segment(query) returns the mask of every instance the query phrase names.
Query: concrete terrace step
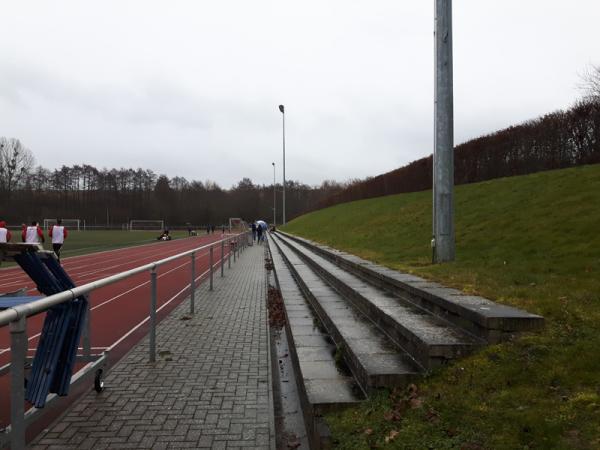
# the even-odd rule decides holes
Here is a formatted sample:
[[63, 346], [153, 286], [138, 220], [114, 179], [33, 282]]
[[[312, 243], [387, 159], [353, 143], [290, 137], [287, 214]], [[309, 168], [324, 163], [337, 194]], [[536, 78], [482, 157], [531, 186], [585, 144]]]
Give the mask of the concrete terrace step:
[[339, 266], [403, 299], [408, 301], [492, 343], [498, 342], [514, 333], [541, 329], [544, 325], [544, 318], [513, 307], [498, 304], [483, 297], [468, 295], [458, 290], [445, 287], [440, 284], [384, 267], [350, 254], [286, 233], [278, 232], [282, 235], [300, 244]]
[[394, 342], [413, 356], [423, 367], [430, 369], [443, 364], [448, 360], [463, 356], [484, 344], [483, 340], [472, 335], [412, 304], [391, 295], [382, 289], [369, 285], [362, 279], [344, 270], [307, 248], [285, 237], [279, 236], [281, 240], [298, 254], [309, 266], [315, 270], [340, 293], [375, 324]]
[[346, 300], [324, 281], [319, 276], [276, 236], [271, 235], [274, 241], [293, 274], [304, 295], [335, 342], [345, 361], [363, 389], [367, 391], [376, 387], [405, 385], [419, 375], [421, 369], [405, 351], [399, 348], [380, 332], [374, 324], [352, 307]]
[[318, 320], [304, 298], [291, 273], [278, 251], [271, 241], [269, 245], [278, 285], [282, 295], [286, 314], [286, 327], [291, 359], [294, 370], [304, 418], [312, 448], [322, 447], [323, 434], [327, 435], [320, 417], [325, 412], [353, 405], [365, 398], [364, 394], [352, 377], [341, 372], [337, 367], [334, 356], [336, 348], [327, 334], [320, 330], [316, 324]]

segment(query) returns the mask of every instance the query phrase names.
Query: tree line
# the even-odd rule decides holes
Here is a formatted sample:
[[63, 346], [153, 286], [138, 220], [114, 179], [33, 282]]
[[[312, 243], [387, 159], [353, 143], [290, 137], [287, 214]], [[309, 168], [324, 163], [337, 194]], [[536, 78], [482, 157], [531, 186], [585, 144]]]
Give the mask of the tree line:
[[[600, 163], [600, 67], [596, 69], [596, 76], [591, 78], [595, 83], [586, 96], [567, 111], [557, 111], [527, 122], [498, 131], [469, 141], [455, 147], [454, 156], [455, 184], [464, 184], [543, 171], [583, 165]], [[340, 203], [387, 195], [427, 190], [432, 188], [433, 159], [431, 155], [388, 173], [349, 184], [347, 188], [334, 193], [329, 197], [316, 204], [313, 209], [319, 209]]]
[[[99, 169], [90, 165], [65, 166], [52, 170], [39, 166], [35, 167], [33, 154], [18, 139], [0, 138], [0, 219], [6, 220], [14, 226], [36, 220], [59, 217], [85, 220], [88, 227], [120, 227], [133, 219], [161, 219], [171, 226], [182, 226], [187, 223], [199, 225], [227, 223], [228, 217], [240, 217], [248, 221], [261, 218], [272, 223], [274, 185], [258, 185], [245, 177], [228, 190], [211, 181], [191, 181], [179, 176], [171, 178], [143, 168]], [[325, 181], [319, 186], [310, 186], [298, 181], [286, 181], [286, 218], [297, 215], [346, 186], [334, 181]], [[277, 223], [281, 223], [282, 184], [276, 184], [276, 197]]]
[[[16, 224], [56, 217], [84, 219], [88, 226], [119, 226], [133, 219], [161, 219], [174, 226], [189, 223], [197, 225], [226, 223], [228, 217], [240, 217], [246, 220], [261, 219], [273, 221], [273, 185], [257, 185], [245, 177], [228, 190], [211, 181], [190, 181], [178, 176], [171, 178], [143, 168], [99, 169], [89, 165], [64, 166], [53, 170], [34, 165], [34, 155], [17, 139], [0, 137], [0, 219]], [[585, 95], [572, 108], [551, 113], [533, 120], [473, 139], [454, 148], [455, 185], [580, 165], [600, 163], [600, 66], [592, 66], [583, 74], [581, 87]], [[305, 212], [344, 202], [386, 195], [432, 189], [433, 157], [429, 156], [382, 175], [339, 183], [330, 179], [315, 187], [296, 181], [286, 181], [286, 218], [290, 219]], [[277, 223], [282, 223], [281, 202], [282, 187], [279, 183], [275, 188], [277, 195]]]

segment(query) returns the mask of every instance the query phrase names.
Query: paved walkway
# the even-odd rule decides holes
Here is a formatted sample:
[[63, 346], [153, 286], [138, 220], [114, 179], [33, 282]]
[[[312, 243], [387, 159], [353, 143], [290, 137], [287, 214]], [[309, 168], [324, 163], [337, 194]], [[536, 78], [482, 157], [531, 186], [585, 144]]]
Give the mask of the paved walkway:
[[187, 300], [161, 322], [157, 330], [157, 362], [153, 365], [148, 362], [148, 338], [144, 340], [111, 370], [105, 381], [106, 390], [99, 395], [92, 391], [82, 399], [32, 445], [33, 449], [100, 449], [139, 448], [150, 449], [183, 448], [204, 448], [227, 449], [249, 448], [264, 449], [275, 448], [269, 357], [266, 300], [266, 275], [264, 267], [264, 246], [253, 246], [246, 250], [222, 279], [215, 273], [214, 291], [209, 293], [206, 282], [197, 290], [196, 315], [185, 321], [190, 306]]

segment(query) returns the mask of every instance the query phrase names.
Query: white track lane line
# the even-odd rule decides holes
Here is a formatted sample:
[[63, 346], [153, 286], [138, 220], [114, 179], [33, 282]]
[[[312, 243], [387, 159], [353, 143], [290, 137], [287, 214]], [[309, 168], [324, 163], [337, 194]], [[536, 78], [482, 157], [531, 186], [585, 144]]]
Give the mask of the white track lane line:
[[[154, 258], [157, 256], [164, 254], [168, 254], [177, 249], [170, 248], [168, 252], [157, 252], [146, 254], [141, 254], [138, 258], [133, 260], [123, 255], [123, 257], [113, 259], [116, 261], [123, 261], [125, 262], [104, 268], [106, 270], [114, 268], [133, 262], [139, 261], [148, 258]], [[31, 290], [31, 286], [32, 280], [21, 272], [19, 274], [19, 278], [11, 278], [11, 282], [0, 284], [0, 287], [5, 287], [12, 286], [16, 284], [21, 284], [25, 282], [29, 286], [24, 286]], [[64, 266], [65, 270], [69, 270], [69, 276], [73, 279], [83, 275], [87, 275], [100, 272], [104, 269], [98, 269], [90, 271], [90, 264], [86, 264], [85, 266], [80, 266], [77, 268], [84, 268], [88, 270], [87, 272], [79, 273], [74, 272], [76, 269]], [[103, 260], [105, 261], [94, 261], [93, 267], [101, 264], [105, 264], [109, 261]], [[79, 282], [80, 278], [76, 281]]]
[[[87, 280], [87, 282], [102, 278], [100, 277], [83, 278], [84, 275], [98, 274], [117, 267], [130, 264], [133, 262], [138, 262], [147, 259], [151, 259], [150, 263], [160, 256], [169, 257], [175, 252], [174, 254], [181, 253], [179, 250], [187, 248], [187, 246], [179, 245], [175, 248], [162, 248], [163, 251], [142, 255], [136, 259], [127, 259], [126, 254], [118, 260], [126, 260], [125, 262], [108, 267], [104, 267], [79, 274], [71, 272], [69, 274], [76, 283], [81, 284], [82, 281]], [[33, 285], [30, 279], [27, 276], [24, 280], [28, 293], [36, 293], [37, 289], [35, 285]], [[16, 281], [12, 283], [0, 284], [0, 288], [2, 286], [6, 287], [21, 284], [20, 288], [24, 282]], [[94, 261], [94, 266], [107, 263], [105, 261]], [[117, 272], [113, 272], [104, 276], [108, 276]], [[88, 270], [91, 265], [87, 265]]]
[[[165, 244], [161, 242], [151, 242], [146, 244], [123, 247], [96, 252], [64, 258], [64, 262], [66, 263], [73, 260], [88, 257], [91, 255], [99, 255], [107, 253], [115, 253], [129, 250], [133, 248], [137, 248], [152, 247], [161, 245]], [[14, 270], [16, 267], [0, 268], [0, 277], [7, 271]], [[186, 238], [178, 239], [174, 242], [178, 243], [186, 241], [189, 239], [195, 239], [198, 237], [188, 237]], [[229, 237], [229, 232], [224, 235]], [[202, 239], [205, 236], [201, 236]]]
[[[148, 316], [114, 343], [110, 346], [105, 349], [110, 352], [113, 349], [139, 328], [151, 318]], [[174, 300], [186, 290], [191, 287], [188, 285], [182, 289], [172, 297], [166, 302], [159, 307], [156, 312], [160, 312], [160, 311]], [[209, 272], [207, 269], [206, 271], [199, 275], [196, 279], [197, 280]]]
[[[113, 271], [108, 271], [133, 262], [140, 263], [140, 262], [150, 258], [150, 263], [156, 260], [157, 255], [168, 257], [171, 255], [169, 253], [165, 254], [158, 254], [154, 253], [156, 254], [149, 255], [133, 260], [129, 260], [125, 263], [119, 264], [104, 268], [88, 272], [83, 274], [79, 274], [76, 280], [74, 275], [72, 278], [79, 284], [85, 284], [105, 277], [110, 276], [116, 273], [121, 273], [117, 270]], [[97, 276], [98, 274], [102, 274], [101, 276]], [[137, 264], [138, 266], [144, 264]]]
[[[147, 281], [146, 282], [139, 284], [125, 292], [123, 292], [115, 296], [110, 299], [105, 301], [100, 304], [90, 308], [90, 312], [98, 308], [114, 301], [126, 294], [150, 283], [151, 282]], [[157, 279], [159, 279], [171, 273], [176, 270], [189, 264], [191, 264], [187, 262], [168, 271], [158, 275]], [[40, 332], [28, 338], [28, 342], [39, 337], [42, 333]], [[10, 348], [6, 348], [4, 349], [0, 349], [0, 355], [10, 351]], [[204, 275], [210, 271], [206, 270], [195, 279], [198, 280]], [[189, 289], [189, 283], [187, 286], [176, 294], [176, 296], [181, 294], [185, 289]], [[213, 268], [216, 267], [220, 267], [219, 264], [221, 260], [220, 258], [217, 263], [213, 264]], [[126, 335], [130, 334], [139, 327], [143, 322], [142, 322], [131, 331]], [[209, 252], [203, 253], [205, 254], [198, 255], [198, 258], [205, 256], [209, 254]], [[157, 312], [163, 309], [161, 308], [157, 309]], [[169, 300], [170, 303], [173, 299], [173, 298]]]
[[[178, 242], [168, 247], [164, 247], [164, 242], [162, 247], [160, 248], [158, 252], [154, 252], [156, 245], [149, 246], [149, 248], [143, 248], [144, 251], [140, 252], [138, 256], [141, 256], [151, 254], [161, 254], [167, 250], [178, 253], [180, 249], [188, 248], [189, 242]], [[126, 254], [120, 254], [124, 252], [120, 252], [116, 255], [107, 255], [107, 258], [96, 259], [97, 262], [105, 264], [109, 262], [116, 261], [127, 260], [130, 256]], [[71, 267], [69, 264], [65, 264], [65, 267], [72, 271], [77, 270], [83, 268], [88, 268], [90, 265], [84, 262], [83, 265], [75, 266]], [[126, 250], [137, 249], [141, 247], [130, 247]]]
[[[188, 245], [184, 245], [183, 241], [168, 247], [161, 247], [157, 252], [154, 245], [143, 249], [144, 251], [138, 253], [137, 257], [141, 257], [149, 255], [154, 255], [173, 252], [178, 253], [184, 248], [188, 248]], [[120, 252], [116, 255], [109, 255], [105, 258], [95, 258], [94, 265], [102, 264], [106, 264], [111, 262], [127, 260], [131, 257], [127, 254], [120, 254], [124, 252]], [[69, 264], [64, 264], [65, 268], [73, 272], [80, 269], [88, 269], [90, 264], [85, 262], [81, 265], [73, 266]], [[126, 250], [136, 250], [141, 247], [131, 247]], [[185, 244], [189, 244], [187, 241]], [[91, 256], [90, 254], [85, 256]]]
[[[164, 247], [164, 243], [149, 243], [149, 244], [130, 247], [126, 247], [99, 252], [67, 258], [64, 259], [64, 267], [72, 272], [83, 267], [89, 269], [90, 265], [88, 262], [81, 265], [72, 267], [69, 263], [74, 259], [78, 259], [95, 255], [110, 253], [112, 254], [125, 252], [134, 249], [142, 249], [152, 251], [155, 247], [162, 246], [161, 250], [168, 250]], [[0, 269], [0, 281], [8, 279], [12, 282], [5, 284], [0, 284], [0, 287], [5, 286], [11, 286], [17, 283], [31, 283], [31, 281], [21, 270], [16, 273], [1, 273], [4, 272], [16, 271], [16, 268], [12, 267], [4, 269]], [[170, 252], [174, 251], [177, 253], [181, 249], [187, 248], [190, 243], [187, 239], [196, 239], [194, 238], [185, 238], [172, 243], [176, 245], [167, 248]], [[127, 260], [128, 255], [114, 255], [117, 257], [113, 259], [112, 255], [107, 255], [109, 258], [97, 260], [97, 257], [93, 264], [105, 264], [112, 260], [118, 261], [123, 259]], [[138, 256], [148, 255], [148, 253], [142, 253]], [[163, 251], [151, 254], [162, 254]], [[206, 245], [215, 241], [208, 241]], [[15, 279], [15, 274], [18, 278]], [[199, 240], [204, 241], [204, 239]]]

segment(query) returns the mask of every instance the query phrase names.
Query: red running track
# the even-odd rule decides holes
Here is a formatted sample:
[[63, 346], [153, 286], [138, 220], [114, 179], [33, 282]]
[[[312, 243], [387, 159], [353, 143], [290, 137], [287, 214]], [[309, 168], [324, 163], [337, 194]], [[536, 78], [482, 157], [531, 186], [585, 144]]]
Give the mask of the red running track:
[[[91, 339], [92, 353], [98, 353], [110, 347], [109, 365], [113, 365], [136, 343], [147, 334], [150, 299], [150, 275], [147, 271], [90, 293], [91, 319]], [[76, 285], [81, 285], [199, 247], [224, 238], [220, 233], [120, 249], [63, 259], [62, 264]], [[158, 320], [162, 318], [189, 295], [191, 276], [191, 256], [187, 256], [157, 267], [157, 305], [159, 309]], [[26, 287], [29, 295], [40, 295], [31, 279], [18, 267], [0, 270], [0, 292], [7, 292]], [[10, 374], [0, 375], [0, 430], [10, 423], [9, 382]], [[27, 333], [31, 357], [35, 351], [45, 315], [40, 314], [27, 319]], [[208, 277], [209, 261], [209, 250], [205, 249], [195, 254], [196, 283]], [[0, 367], [10, 362], [10, 338], [8, 326], [0, 327]], [[219, 276], [221, 256], [220, 245], [216, 245], [214, 252], [215, 277]], [[229, 248], [225, 246], [225, 264]]]

